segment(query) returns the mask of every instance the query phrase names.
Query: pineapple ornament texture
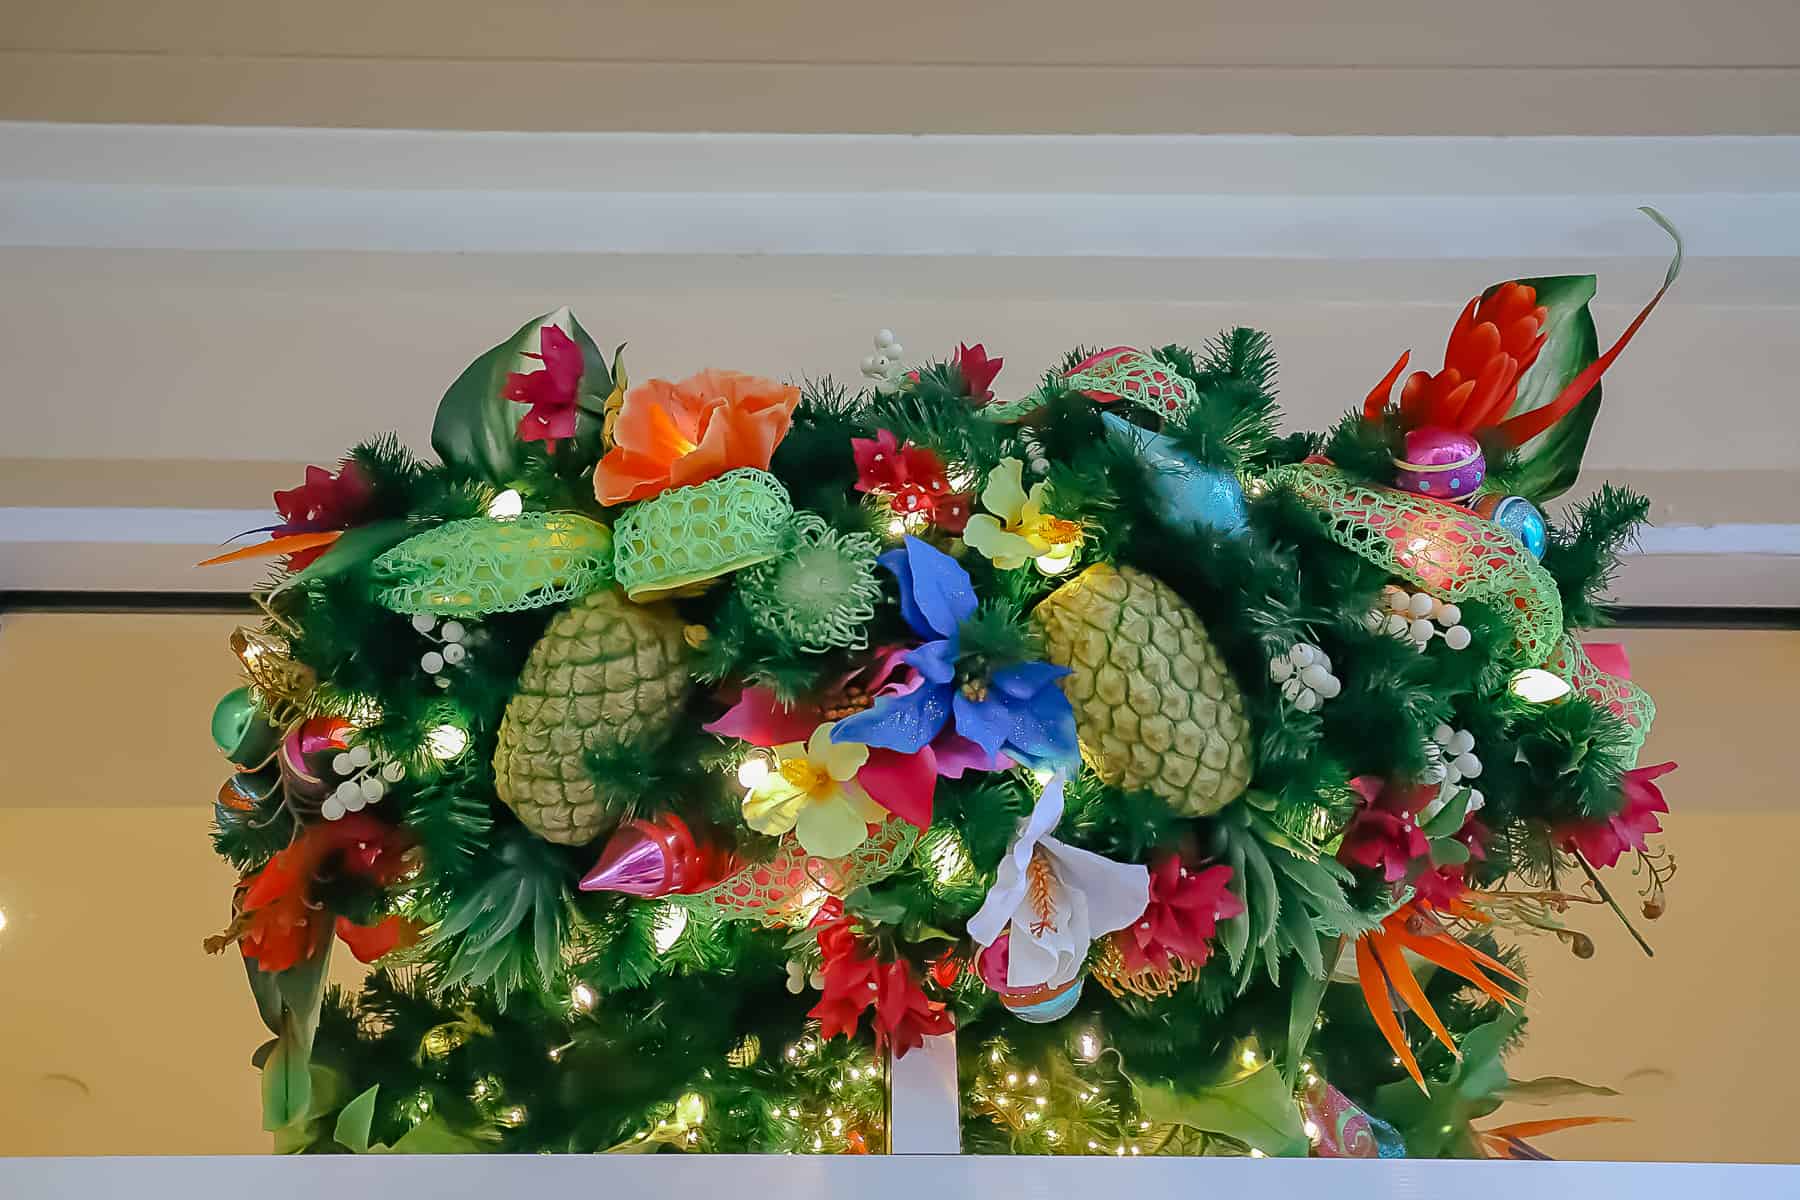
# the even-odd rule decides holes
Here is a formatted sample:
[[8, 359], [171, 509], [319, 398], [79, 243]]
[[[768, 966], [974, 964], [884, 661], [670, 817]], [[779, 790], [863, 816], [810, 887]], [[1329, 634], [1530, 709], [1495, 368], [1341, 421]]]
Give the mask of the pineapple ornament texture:
[[1166, 584], [1137, 569], [1096, 564], [1062, 586], [1040, 603], [1032, 615], [1044, 633], [1048, 659], [1073, 671], [1062, 683], [1074, 709], [1083, 753], [1099, 777], [1111, 786], [1152, 791], [1185, 816], [1213, 814], [1239, 796], [1249, 783], [1251, 734], [1239, 689], [1197, 615]]
[[581, 846], [608, 832], [609, 816], [598, 801], [584, 760], [589, 750], [633, 744], [652, 745], [668, 734], [680, 716], [691, 685], [681, 619], [668, 604], [635, 604], [614, 588], [585, 596], [554, 618], [530, 653], [500, 729], [494, 762], [496, 791], [530, 831], [550, 842]]

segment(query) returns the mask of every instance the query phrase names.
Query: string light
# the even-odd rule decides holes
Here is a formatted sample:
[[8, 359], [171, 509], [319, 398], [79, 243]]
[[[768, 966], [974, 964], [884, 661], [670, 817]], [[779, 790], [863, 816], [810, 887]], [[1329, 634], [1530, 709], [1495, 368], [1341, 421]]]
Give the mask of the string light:
[[513, 1105], [498, 1113], [495, 1118], [496, 1122], [506, 1128], [517, 1128], [525, 1123], [527, 1116], [526, 1109], [521, 1105]]
[[1241, 1062], [1246, 1069], [1252, 1069], [1256, 1067], [1258, 1062], [1258, 1057], [1256, 1051], [1252, 1048], [1247, 1048], [1242, 1051], [1241, 1058]]
[[592, 987], [584, 982], [577, 982], [571, 990], [570, 1004], [576, 1011], [585, 1013], [592, 1011], [598, 1001], [598, 995]]
[[768, 756], [758, 753], [747, 756], [737, 769], [737, 778], [740, 785], [747, 789], [753, 789], [765, 781], [772, 769]]
[[1085, 1063], [1093, 1063], [1100, 1057], [1101, 1046], [1098, 1038], [1092, 1030], [1084, 1030], [1078, 1035], [1076, 1043], [1076, 1056], [1079, 1061]]
[[497, 520], [508, 520], [518, 517], [523, 512], [523, 502], [521, 494], [515, 489], [509, 488], [497, 494], [488, 504], [487, 511], [489, 518]]
[[0, 931], [4, 930], [7, 923], [7, 919], [4, 910], [0, 910]]
[[433, 728], [426, 737], [426, 748], [433, 757], [441, 761], [446, 761], [456, 758], [466, 749], [469, 743], [469, 735], [466, 730], [458, 726], [446, 723]]
[[1265, 1158], [1267, 1157], [1265, 1153], [1259, 1149], [1252, 1148], [1250, 1152], [1250, 1157], [1255, 1158]]
[[1037, 570], [1045, 576], [1055, 576], [1066, 572], [1074, 565], [1075, 559], [1071, 547], [1069, 553], [1059, 554], [1054, 553], [1038, 556], [1034, 561]]
[[658, 954], [666, 953], [680, 937], [688, 923], [688, 911], [679, 905], [665, 905], [659, 911], [652, 929], [653, 942]]
[[1308, 1120], [1304, 1122], [1302, 1127], [1304, 1135], [1311, 1141], [1317, 1142], [1320, 1137], [1320, 1128], [1313, 1120]]
[[1515, 695], [1529, 702], [1548, 705], [1565, 697], [1572, 691], [1571, 686], [1558, 676], [1539, 668], [1528, 668], [1514, 674], [1509, 684], [1509, 689]]

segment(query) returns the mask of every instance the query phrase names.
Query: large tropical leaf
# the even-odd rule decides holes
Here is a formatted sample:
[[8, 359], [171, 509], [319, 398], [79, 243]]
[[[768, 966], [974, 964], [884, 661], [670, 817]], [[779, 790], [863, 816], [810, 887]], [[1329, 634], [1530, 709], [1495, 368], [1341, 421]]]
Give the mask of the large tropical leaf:
[[273, 1132], [307, 1117], [313, 1101], [312, 1051], [320, 1014], [332, 941], [327, 938], [311, 957], [280, 973], [264, 973], [252, 959], [244, 959], [250, 986], [262, 1019], [276, 1038], [261, 1062], [264, 1128]]
[[432, 444], [443, 463], [501, 486], [518, 480], [527, 449], [517, 436], [517, 427], [527, 408], [506, 398], [503, 393], [509, 374], [532, 372], [542, 365], [526, 355], [539, 352], [541, 330], [548, 325], [558, 325], [581, 349], [585, 365], [580, 386], [581, 407], [575, 441], [591, 450], [597, 445], [601, 426], [588, 397], [606, 397], [612, 390], [612, 376], [602, 353], [566, 306], [528, 321], [506, 340], [477, 358], [455, 381], [441, 399], [433, 425]]
[[[1504, 416], [1513, 417], [1547, 406], [1560, 395], [1566, 385], [1599, 356], [1596, 331], [1588, 306], [1596, 291], [1596, 277], [1590, 274], [1526, 279], [1518, 281], [1537, 290], [1538, 304], [1548, 309], [1545, 346], [1520, 383], [1516, 400]], [[1516, 492], [1540, 504], [1566, 491], [1575, 481], [1601, 401], [1601, 387], [1599, 382], [1570, 414], [1520, 448], [1518, 471], [1507, 480]]]
[[[1210, 1085], [1191, 1087], [1184, 1084], [1133, 1080], [1133, 1086], [1145, 1119], [1157, 1123], [1175, 1124], [1232, 1137], [1270, 1156], [1307, 1156], [1309, 1149], [1299, 1110], [1287, 1081], [1273, 1062], [1263, 1061], [1260, 1065]], [[1231, 1062], [1239, 1062], [1236, 1048]]]

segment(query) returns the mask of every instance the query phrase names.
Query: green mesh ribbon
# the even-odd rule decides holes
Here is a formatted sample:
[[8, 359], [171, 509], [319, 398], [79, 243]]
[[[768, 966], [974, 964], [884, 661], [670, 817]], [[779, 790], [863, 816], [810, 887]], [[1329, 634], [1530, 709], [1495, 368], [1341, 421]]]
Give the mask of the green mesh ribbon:
[[1565, 635], [1544, 668], [1569, 683], [1576, 694], [1612, 712], [1624, 722], [1631, 734], [1631, 758], [1633, 767], [1655, 717], [1655, 705], [1647, 692], [1629, 680], [1602, 670], [1589, 659], [1580, 643], [1573, 636]]
[[773, 859], [745, 867], [709, 890], [687, 895], [670, 895], [668, 901], [729, 920], [753, 920], [766, 927], [793, 926], [808, 922], [827, 896], [841, 897], [858, 887], [869, 886], [889, 877], [903, 865], [921, 834], [918, 828], [905, 820], [889, 818], [849, 855], [829, 860], [808, 855], [793, 834], [784, 835]]
[[473, 616], [560, 604], [586, 595], [612, 582], [612, 535], [605, 526], [573, 512], [529, 513], [510, 519], [473, 518], [448, 522], [407, 539], [381, 554], [373, 564], [382, 605], [398, 613]]
[[1270, 472], [1268, 483], [1291, 489], [1318, 516], [1326, 536], [1368, 562], [1440, 598], [1455, 602], [1474, 601], [1488, 604], [1507, 620], [1515, 636], [1507, 659], [1521, 667], [1539, 666], [1551, 657], [1563, 635], [1561, 601], [1554, 580], [1514, 537], [1492, 522], [1458, 506], [1397, 491], [1360, 485], [1325, 464], [1304, 463]]
[[1114, 399], [1136, 405], [1165, 420], [1180, 416], [1197, 402], [1193, 385], [1172, 366], [1151, 352], [1128, 347], [1119, 347], [1090, 356], [1064, 376], [1065, 385], [1101, 401]]
[[799, 651], [816, 654], [835, 648], [863, 648], [866, 644], [866, 626], [873, 618], [881, 590], [875, 569], [881, 543], [873, 534], [843, 534], [832, 529], [822, 518], [807, 512], [795, 518], [792, 547], [781, 557], [746, 568], [737, 580], [739, 598], [759, 623]]
[[785, 548], [795, 513], [783, 484], [767, 471], [744, 467], [703, 483], [674, 489], [632, 507], [615, 523], [615, 577], [633, 601], [643, 601], [775, 557]]

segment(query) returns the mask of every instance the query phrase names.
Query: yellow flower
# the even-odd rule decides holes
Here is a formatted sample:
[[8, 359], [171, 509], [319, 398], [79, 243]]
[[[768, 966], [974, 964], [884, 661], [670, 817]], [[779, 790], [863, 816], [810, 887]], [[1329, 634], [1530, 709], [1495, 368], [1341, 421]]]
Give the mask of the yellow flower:
[[854, 777], [868, 759], [868, 746], [857, 743], [832, 744], [830, 723], [817, 727], [807, 743], [793, 742], [774, 748], [778, 766], [751, 790], [742, 807], [747, 825], [759, 832], [778, 836], [792, 830], [806, 853], [824, 858], [838, 858], [851, 852], [866, 839], [868, 825], [885, 819], [885, 811], [870, 798]]
[[1054, 517], [1041, 511], [1045, 484], [1036, 482], [1027, 493], [1022, 484], [1022, 463], [1016, 458], [1006, 458], [989, 474], [980, 500], [988, 512], [971, 515], [963, 535], [965, 543], [990, 558], [996, 567], [1006, 570], [1022, 567], [1028, 560], [1043, 558], [1060, 565], [1073, 559], [1081, 540], [1081, 526], [1076, 522]]

